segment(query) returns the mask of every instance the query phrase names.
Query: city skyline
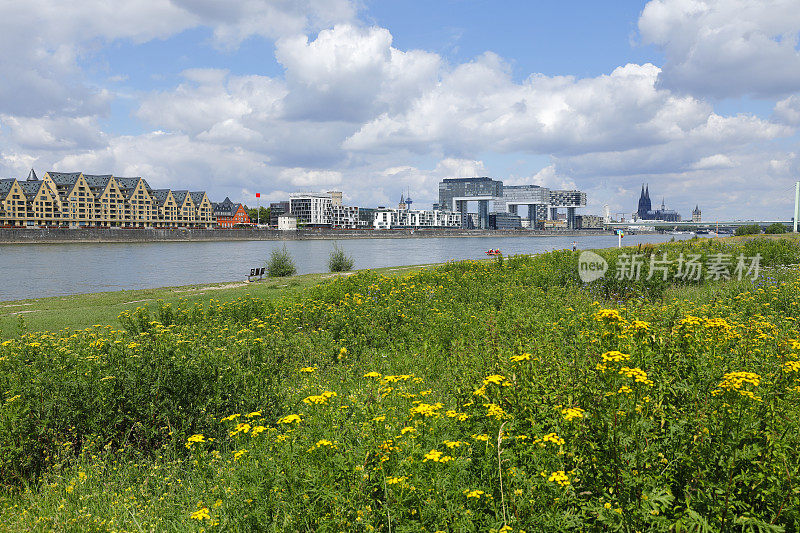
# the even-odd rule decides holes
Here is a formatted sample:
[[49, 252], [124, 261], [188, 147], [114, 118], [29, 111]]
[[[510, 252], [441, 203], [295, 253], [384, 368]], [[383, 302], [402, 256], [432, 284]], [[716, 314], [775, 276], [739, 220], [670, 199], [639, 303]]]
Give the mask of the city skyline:
[[154, 187], [199, 188], [216, 198], [230, 196], [250, 205], [260, 191], [262, 203], [282, 199], [294, 191], [340, 189], [352, 205], [393, 205], [399, 192], [410, 190], [417, 206], [435, 203], [441, 178], [491, 175], [509, 185], [532, 183], [555, 189], [586, 190], [589, 212], [631, 212], [643, 181], [684, 217], [700, 202], [704, 218], [791, 218], [793, 182], [800, 177], [800, 52], [798, 46], [800, 15], [793, 2], [655, 0], [597, 5], [586, 1], [550, 7], [521, 2], [449, 1], [395, 5], [370, 1], [232, 2], [222, 11], [208, 5], [166, 0], [145, 1], [110, 10], [99, 0], [66, 7], [41, 0], [7, 7], [0, 42], [6, 60], [0, 68], [0, 177], [24, 180], [30, 168], [145, 176]]

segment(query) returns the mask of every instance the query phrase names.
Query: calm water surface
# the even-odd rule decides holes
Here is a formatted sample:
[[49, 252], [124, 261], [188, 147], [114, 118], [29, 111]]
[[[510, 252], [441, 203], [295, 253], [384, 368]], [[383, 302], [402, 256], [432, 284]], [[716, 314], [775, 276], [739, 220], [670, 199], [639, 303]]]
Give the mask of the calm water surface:
[[[146, 243], [100, 243], [0, 245], [0, 269], [4, 280], [0, 287], [0, 301], [63, 295], [244, 280], [250, 268], [264, 265], [272, 250], [285, 244], [295, 261], [299, 274], [327, 272], [327, 261], [335, 242], [329, 240], [301, 241], [174, 242]], [[338, 240], [337, 244], [355, 259], [355, 268], [359, 269], [436, 263], [454, 260], [485, 258], [485, 250], [498, 247], [505, 255], [528, 254], [572, 247], [573, 240], [579, 249], [617, 247], [617, 236], [610, 235], [573, 237], [493, 237], [369, 239]], [[672, 239], [671, 235], [625, 235], [623, 245], [664, 242]], [[675, 240], [689, 235], [676, 235]]]

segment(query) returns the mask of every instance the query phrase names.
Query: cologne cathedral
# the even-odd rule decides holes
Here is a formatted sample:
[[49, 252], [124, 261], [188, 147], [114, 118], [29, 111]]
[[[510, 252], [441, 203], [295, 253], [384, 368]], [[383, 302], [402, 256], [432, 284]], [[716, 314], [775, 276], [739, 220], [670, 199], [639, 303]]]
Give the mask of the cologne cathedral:
[[634, 215], [634, 219], [647, 220], [656, 220], [670, 222], [680, 222], [681, 217], [675, 210], [667, 210], [663, 198], [660, 209], [653, 210], [651, 204], [649, 193], [649, 183], [646, 188], [643, 184], [638, 206], [637, 211]]

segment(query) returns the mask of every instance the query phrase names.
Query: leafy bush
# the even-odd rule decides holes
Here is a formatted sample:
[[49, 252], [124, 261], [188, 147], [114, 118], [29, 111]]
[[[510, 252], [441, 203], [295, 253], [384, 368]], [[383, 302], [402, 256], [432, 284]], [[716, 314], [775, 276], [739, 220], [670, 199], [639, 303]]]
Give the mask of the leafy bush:
[[281, 277], [290, 276], [296, 273], [296, 268], [291, 256], [285, 246], [284, 244], [281, 248], [277, 248], [272, 250], [267, 266], [267, 272], [269, 277]]
[[344, 272], [353, 270], [354, 265], [354, 261], [352, 257], [347, 255], [343, 249], [339, 248], [335, 242], [334, 244], [334, 248], [330, 255], [328, 262], [328, 265], [330, 272]]
[[739, 226], [735, 231], [735, 235], [739, 236], [744, 235], [761, 234], [761, 227], [755, 223], [751, 225]]
[[781, 223], [773, 223], [765, 229], [764, 233], [769, 234], [781, 234], [786, 233], [787, 229], [785, 225]]

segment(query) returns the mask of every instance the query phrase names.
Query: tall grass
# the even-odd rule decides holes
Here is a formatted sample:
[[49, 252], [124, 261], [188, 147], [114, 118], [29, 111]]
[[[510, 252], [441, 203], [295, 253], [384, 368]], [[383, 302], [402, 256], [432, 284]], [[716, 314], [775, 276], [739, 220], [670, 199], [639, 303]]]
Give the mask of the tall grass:
[[[0, 343], [0, 454], [5, 491], [0, 498], [0, 521], [8, 530], [311, 530], [315, 531], [704, 530], [796, 530], [800, 519], [800, 496], [795, 488], [800, 468], [800, 340], [800, 273], [778, 265], [797, 262], [797, 245], [757, 240], [730, 247], [702, 241], [631, 250], [627, 253], [761, 253], [769, 269], [757, 280], [662, 283], [646, 280], [625, 285], [614, 279], [587, 285], [577, 279], [577, 253], [557, 252], [534, 258], [519, 256], [500, 262], [458, 262], [391, 279], [366, 271], [327, 283], [286, 302], [245, 298], [228, 302], [143, 307], [122, 315], [123, 330], [100, 326], [77, 332], [30, 334]], [[603, 252], [612, 268], [623, 251]]]

